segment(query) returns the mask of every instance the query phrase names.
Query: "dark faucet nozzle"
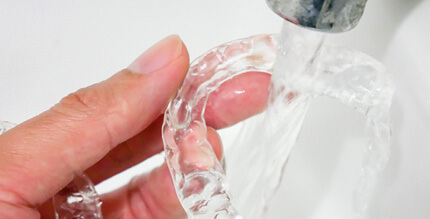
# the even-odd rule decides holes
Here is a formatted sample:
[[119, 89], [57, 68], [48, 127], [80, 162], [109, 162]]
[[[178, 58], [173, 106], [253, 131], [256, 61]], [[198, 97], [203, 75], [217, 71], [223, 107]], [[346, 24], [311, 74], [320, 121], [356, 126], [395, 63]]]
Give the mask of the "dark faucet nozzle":
[[353, 29], [358, 23], [363, 13], [367, 0], [266, 0], [269, 7], [277, 14], [283, 18], [291, 22], [304, 27], [313, 29], [324, 32], [330, 32], [334, 33], [339, 32], [344, 32]]

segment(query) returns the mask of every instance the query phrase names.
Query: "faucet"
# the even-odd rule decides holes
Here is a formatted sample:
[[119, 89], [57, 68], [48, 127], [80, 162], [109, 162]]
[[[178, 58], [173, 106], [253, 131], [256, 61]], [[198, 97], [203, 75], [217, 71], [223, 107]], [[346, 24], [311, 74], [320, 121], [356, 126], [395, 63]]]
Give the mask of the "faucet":
[[283, 18], [293, 23], [303, 27], [325, 32], [336, 33], [341, 32], [345, 32], [354, 28], [358, 23], [363, 13], [367, 0], [266, 0], [266, 2], [271, 9], [277, 14]]

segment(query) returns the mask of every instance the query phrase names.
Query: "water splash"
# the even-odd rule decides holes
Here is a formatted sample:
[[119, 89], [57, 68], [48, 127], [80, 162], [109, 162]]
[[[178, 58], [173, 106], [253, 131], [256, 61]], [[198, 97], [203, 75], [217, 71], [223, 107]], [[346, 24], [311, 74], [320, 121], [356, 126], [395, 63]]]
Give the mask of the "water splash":
[[[325, 34], [309, 31], [285, 22], [279, 41], [275, 35], [260, 35], [228, 43], [217, 47], [193, 62], [180, 91], [166, 111], [163, 132], [167, 162], [171, 171], [179, 198], [189, 217], [198, 217], [204, 214], [206, 218], [226, 217], [237, 218], [240, 211], [245, 218], [262, 218], [267, 209], [270, 200], [280, 183], [289, 154], [296, 141], [311, 98], [318, 95], [331, 97], [356, 109], [367, 116], [366, 129], [368, 141], [362, 165], [361, 181], [358, 186], [354, 202], [357, 212], [363, 211], [372, 192], [376, 174], [383, 170], [389, 159], [390, 125], [389, 115], [393, 86], [381, 63], [366, 55], [352, 50], [324, 44]], [[204, 108], [208, 97], [219, 85], [235, 76], [250, 71], [258, 71], [272, 74], [269, 103], [267, 110], [251, 123], [247, 123], [245, 129], [232, 149], [226, 153], [227, 159], [240, 160], [236, 167], [228, 169], [227, 176], [212, 150], [204, 132], [196, 142], [194, 150], [204, 151], [212, 160], [211, 165], [202, 168], [182, 161], [187, 149], [183, 142], [188, 133], [193, 131], [196, 123], [201, 129], [205, 129]], [[230, 189], [227, 182], [231, 183], [234, 199], [230, 195]]]

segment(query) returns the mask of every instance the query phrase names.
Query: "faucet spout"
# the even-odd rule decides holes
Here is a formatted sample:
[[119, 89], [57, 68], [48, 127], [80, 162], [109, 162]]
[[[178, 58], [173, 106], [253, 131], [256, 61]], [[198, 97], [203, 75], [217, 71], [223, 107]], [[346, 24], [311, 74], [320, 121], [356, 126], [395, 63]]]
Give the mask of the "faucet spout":
[[266, 0], [269, 7], [277, 14], [283, 18], [295, 24], [308, 28], [324, 32], [329, 32], [333, 33], [340, 32], [344, 32], [353, 29], [358, 23], [363, 13], [367, 0]]

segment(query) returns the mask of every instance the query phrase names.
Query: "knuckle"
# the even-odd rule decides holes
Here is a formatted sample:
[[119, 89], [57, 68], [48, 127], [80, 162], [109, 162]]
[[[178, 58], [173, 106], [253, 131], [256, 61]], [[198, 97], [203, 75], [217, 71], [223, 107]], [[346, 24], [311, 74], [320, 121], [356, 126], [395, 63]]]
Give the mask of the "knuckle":
[[94, 85], [90, 87], [81, 89], [75, 92], [70, 94], [62, 99], [57, 105], [53, 107], [54, 110], [66, 114], [75, 114], [100, 118], [103, 118], [107, 116], [112, 115], [123, 117], [127, 113], [128, 105], [125, 99], [118, 96], [121, 92], [115, 91], [115, 86], [108, 83], [103, 83], [103, 85], [99, 84]]
[[80, 124], [83, 122], [87, 124], [93, 124], [103, 128], [106, 132], [107, 137], [111, 150], [118, 142], [114, 142], [117, 127], [113, 123], [112, 121], [119, 121], [124, 120], [127, 116], [129, 108], [126, 98], [122, 98], [118, 86], [111, 83], [100, 83], [79, 90], [63, 98], [58, 104], [51, 108], [53, 112], [61, 115], [66, 118], [65, 120], [76, 122]]
[[81, 112], [90, 113], [100, 111], [100, 109], [105, 107], [104, 99], [100, 92], [96, 90], [85, 88], [70, 94], [62, 99], [59, 104], [61, 108], [62, 107], [63, 107], [67, 109], [76, 110]]

